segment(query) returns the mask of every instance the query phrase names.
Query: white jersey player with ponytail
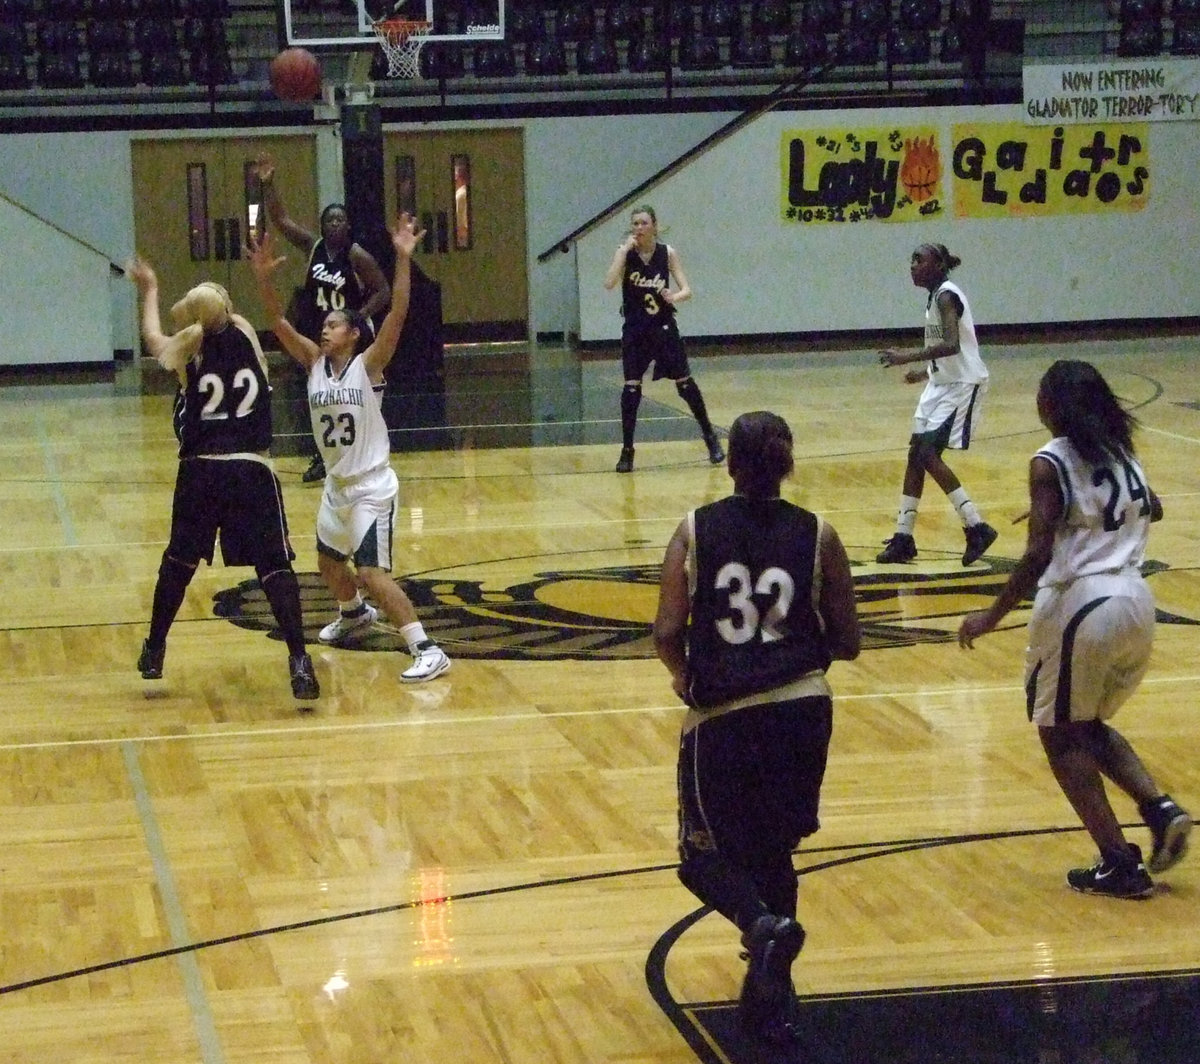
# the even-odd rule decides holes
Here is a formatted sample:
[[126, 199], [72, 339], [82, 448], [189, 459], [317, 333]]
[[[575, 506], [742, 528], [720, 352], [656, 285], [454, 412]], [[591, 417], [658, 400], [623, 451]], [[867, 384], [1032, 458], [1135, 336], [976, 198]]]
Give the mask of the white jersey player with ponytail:
[[423, 235], [412, 216], [402, 214], [391, 235], [397, 258], [390, 307], [375, 336], [361, 353], [356, 348], [370, 334], [365, 319], [350, 310], [332, 310], [324, 320], [318, 345], [297, 331], [287, 320], [272, 277], [283, 259], [275, 256], [269, 232], [249, 252], [264, 304], [280, 345], [309, 372], [307, 387], [312, 426], [327, 472], [316, 524], [319, 572], [339, 602], [339, 617], [320, 631], [319, 639], [334, 645], [375, 622], [378, 611], [361, 597], [358, 580], [399, 630], [415, 660], [400, 676], [406, 683], [432, 679], [450, 669], [450, 659], [425, 632], [407, 595], [391, 577], [393, 533], [399, 486], [390, 462], [390, 446], [378, 392], [393, 354], [409, 307], [411, 254]]

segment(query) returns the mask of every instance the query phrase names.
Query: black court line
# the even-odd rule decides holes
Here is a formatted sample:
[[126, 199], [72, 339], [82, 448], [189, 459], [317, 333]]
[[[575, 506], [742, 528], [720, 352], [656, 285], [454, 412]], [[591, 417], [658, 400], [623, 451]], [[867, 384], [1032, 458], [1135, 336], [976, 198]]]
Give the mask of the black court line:
[[[408, 901], [281, 924], [111, 960], [0, 986], [0, 996], [101, 972], [163, 959], [189, 952], [195, 952], [265, 937], [417, 909], [425, 905], [468, 901], [560, 886], [601, 881], [678, 869], [675, 862], [553, 878], [447, 895], [439, 898]], [[1075, 826], [855, 844], [804, 850], [809, 855], [830, 852], [844, 853], [848, 850], [871, 851], [807, 867], [803, 874], [877, 856], [974, 841], [1083, 831]], [[693, 923], [710, 911], [702, 908], [689, 919]]]
[[[665, 983], [667, 955], [684, 933], [715, 910], [703, 905], [665, 931], [646, 958], [645, 975], [649, 992], [703, 1064], [1015, 1064], [1076, 1061], [1098, 1064], [1195, 1064], [1200, 1058], [1200, 1033], [1194, 1019], [1200, 1012], [1200, 969], [964, 983], [799, 996], [802, 1031], [797, 1045], [777, 1046], [749, 1037], [739, 1024], [736, 1001], [677, 1002]], [[862, 851], [798, 869], [798, 877], [863, 861], [963, 843], [1083, 832], [1081, 826], [994, 832], [833, 848]], [[1128, 1023], [1131, 1009], [1137, 1012], [1138, 1023]]]
[[[132, 966], [178, 955], [280, 934], [417, 909], [424, 905], [467, 901], [553, 887], [676, 870], [678, 861], [668, 863], [568, 876], [447, 895], [440, 898], [409, 901], [330, 915], [228, 935], [54, 973], [0, 987], [0, 996], [100, 972]], [[843, 853], [849, 849], [876, 850], [880, 847], [892, 847], [896, 853], [922, 848], [988, 839], [1082, 831], [1082, 828], [1053, 828], [965, 836], [939, 837], [846, 845], [804, 850], [808, 854], [827, 852]], [[861, 855], [811, 867], [805, 872], [862, 859]], [[701, 909], [693, 922], [709, 911]]]

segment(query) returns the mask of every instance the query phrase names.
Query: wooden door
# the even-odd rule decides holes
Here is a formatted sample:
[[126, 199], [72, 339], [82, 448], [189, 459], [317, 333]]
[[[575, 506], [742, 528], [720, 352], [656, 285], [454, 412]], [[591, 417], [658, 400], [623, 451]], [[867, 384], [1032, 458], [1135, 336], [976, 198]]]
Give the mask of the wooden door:
[[386, 132], [384, 139], [385, 202], [390, 213], [413, 207], [428, 232], [416, 259], [425, 273], [441, 284], [443, 317], [449, 336], [476, 339], [525, 339], [527, 327], [528, 302], [522, 130], [516, 129]]
[[[193, 285], [209, 278], [227, 286], [236, 308], [261, 330], [266, 326], [243, 250], [248, 228], [261, 206], [261, 190], [253, 169], [256, 158], [265, 151], [273, 157], [285, 204], [299, 223], [315, 228], [317, 209], [315, 141], [310, 136], [136, 141], [133, 146], [133, 178], [136, 240], [139, 252], [150, 260], [158, 273], [164, 307]], [[305, 260], [297, 249], [283, 248], [288, 257], [279, 275], [280, 291], [286, 294], [303, 281]]]

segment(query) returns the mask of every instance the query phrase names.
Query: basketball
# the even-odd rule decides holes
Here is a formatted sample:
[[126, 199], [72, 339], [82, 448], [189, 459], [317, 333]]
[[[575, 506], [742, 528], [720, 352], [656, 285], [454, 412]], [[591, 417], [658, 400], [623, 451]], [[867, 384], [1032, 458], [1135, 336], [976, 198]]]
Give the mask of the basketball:
[[311, 52], [303, 48], [292, 47], [279, 52], [270, 63], [269, 74], [271, 87], [279, 98], [288, 101], [305, 101], [314, 99], [321, 90], [321, 74], [318, 60]]

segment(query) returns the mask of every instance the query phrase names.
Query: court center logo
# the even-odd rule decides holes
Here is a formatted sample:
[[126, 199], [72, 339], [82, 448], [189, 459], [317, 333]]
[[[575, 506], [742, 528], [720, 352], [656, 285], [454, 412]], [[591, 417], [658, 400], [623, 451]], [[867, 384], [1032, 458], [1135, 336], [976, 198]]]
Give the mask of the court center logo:
[[[459, 658], [524, 661], [573, 660], [629, 660], [655, 658], [651, 627], [656, 608], [662, 549], [657, 547], [621, 551], [626, 556], [647, 555], [631, 564], [604, 565], [614, 551], [584, 551], [555, 556], [565, 564], [549, 568], [547, 556], [474, 563], [405, 577], [403, 584], [427, 632]], [[996, 556], [964, 570], [955, 555], [923, 551], [920, 567], [882, 566], [853, 558], [871, 556], [866, 548], [850, 549], [864, 650], [954, 641], [963, 614], [987, 606], [1006, 581], [1016, 561]], [[214, 612], [241, 627], [265, 631], [279, 639], [270, 609], [255, 578], [215, 595]], [[321, 628], [336, 616], [337, 604], [316, 573], [299, 573], [307, 640], [314, 643]], [[393, 627], [379, 622], [347, 646], [362, 651], [403, 651], [404, 641]], [[1004, 620], [1005, 628], [1025, 624], [1032, 602], [1027, 601]], [[1168, 611], [1160, 600], [1159, 623], [1196, 624], [1200, 622]], [[1147, 562], [1143, 570], [1152, 578], [1169, 570], [1164, 562]]]

